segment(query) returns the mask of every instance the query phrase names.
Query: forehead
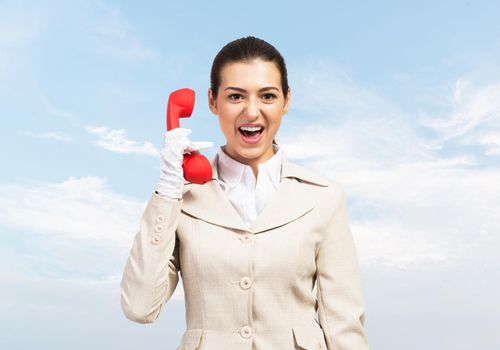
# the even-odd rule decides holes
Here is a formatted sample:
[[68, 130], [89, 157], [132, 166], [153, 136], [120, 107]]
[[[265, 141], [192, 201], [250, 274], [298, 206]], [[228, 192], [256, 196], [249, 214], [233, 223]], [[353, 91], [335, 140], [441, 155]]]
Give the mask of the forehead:
[[227, 64], [224, 66], [221, 72], [221, 86], [238, 86], [240, 87], [245, 86], [249, 87], [265, 85], [280, 87], [280, 83], [281, 77], [280, 72], [274, 63], [260, 60], [256, 60], [249, 62], [235, 62]]

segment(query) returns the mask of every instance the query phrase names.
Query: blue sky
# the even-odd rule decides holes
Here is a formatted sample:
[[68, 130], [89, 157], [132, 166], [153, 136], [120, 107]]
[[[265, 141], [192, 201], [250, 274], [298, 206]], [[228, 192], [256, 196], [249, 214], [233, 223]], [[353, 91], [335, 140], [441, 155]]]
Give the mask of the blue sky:
[[497, 319], [500, 309], [500, 261], [497, 250], [500, 235], [500, 3], [496, 1], [391, 1], [370, 3], [357, 1], [280, 2], [178, 1], [0, 1], [0, 149], [3, 169], [0, 173], [0, 339], [1, 349], [129, 349], [151, 346], [175, 349], [185, 328], [182, 284], [155, 324], [137, 325], [123, 317], [119, 303], [119, 279], [143, 210], [159, 178], [159, 151], [165, 126], [165, 106], [170, 91], [188, 86], [197, 92], [193, 117], [182, 120], [182, 126], [192, 129], [192, 141], [213, 141], [215, 146], [202, 152], [211, 158], [225, 141], [215, 116], [209, 112], [206, 98], [212, 60], [224, 43], [251, 34], [274, 44], [286, 59], [292, 93], [291, 107], [276, 138], [290, 159], [339, 181], [345, 188], [352, 231], [357, 245], [365, 289], [367, 334], [372, 349], [495, 349], [500, 347]]

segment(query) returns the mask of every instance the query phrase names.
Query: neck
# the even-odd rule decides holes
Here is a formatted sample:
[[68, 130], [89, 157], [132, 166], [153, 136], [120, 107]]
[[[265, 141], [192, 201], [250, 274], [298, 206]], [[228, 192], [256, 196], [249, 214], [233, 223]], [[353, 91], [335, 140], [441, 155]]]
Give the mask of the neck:
[[274, 146], [270, 147], [271, 148], [259, 157], [250, 159], [249, 158], [245, 158], [238, 154], [237, 153], [233, 154], [227, 150], [227, 144], [223, 148], [224, 153], [225, 153], [230, 157], [235, 160], [243, 164], [250, 166], [256, 179], [258, 175], [258, 165], [265, 162], [273, 157], [275, 153]]

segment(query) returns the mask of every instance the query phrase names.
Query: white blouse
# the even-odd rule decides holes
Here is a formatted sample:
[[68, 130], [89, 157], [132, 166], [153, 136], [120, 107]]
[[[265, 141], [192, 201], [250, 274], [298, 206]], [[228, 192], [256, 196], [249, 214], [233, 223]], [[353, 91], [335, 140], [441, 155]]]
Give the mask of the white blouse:
[[228, 156], [225, 152], [225, 145], [220, 147], [218, 154], [218, 159], [217, 168], [220, 186], [227, 195], [230, 202], [245, 222], [250, 226], [255, 220], [257, 216], [264, 208], [271, 196], [276, 192], [281, 179], [281, 172], [282, 150], [277, 144], [273, 144], [275, 155], [265, 162], [258, 164], [258, 174], [256, 179], [251, 167], [235, 160]]

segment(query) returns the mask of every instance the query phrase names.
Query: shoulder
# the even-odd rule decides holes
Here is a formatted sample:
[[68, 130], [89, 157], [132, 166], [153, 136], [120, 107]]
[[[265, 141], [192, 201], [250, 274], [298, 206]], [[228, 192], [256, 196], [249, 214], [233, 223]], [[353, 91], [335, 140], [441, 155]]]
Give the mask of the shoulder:
[[297, 178], [300, 182], [304, 182], [309, 183], [323, 187], [331, 187], [337, 189], [341, 188], [342, 186], [339, 182], [334, 179], [323, 174], [319, 170], [309, 168], [299, 164], [294, 161], [287, 160], [283, 175], [285, 177], [293, 177]]
[[309, 168], [294, 162], [288, 161], [286, 167], [286, 169], [283, 174], [284, 177], [293, 177], [298, 181], [313, 188], [331, 200], [335, 199], [340, 200], [344, 200], [344, 187], [340, 182], [323, 174], [317, 170]]
[[318, 222], [321, 225], [330, 225], [332, 220], [337, 220], [339, 212], [342, 216], [347, 207], [346, 197], [344, 187], [340, 182], [325, 175], [316, 170], [305, 167], [297, 164], [293, 164], [294, 172], [296, 178], [299, 183], [304, 186], [307, 186], [306, 195], [310, 196], [314, 201], [314, 210], [317, 214]]

